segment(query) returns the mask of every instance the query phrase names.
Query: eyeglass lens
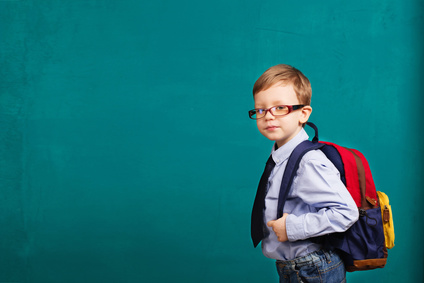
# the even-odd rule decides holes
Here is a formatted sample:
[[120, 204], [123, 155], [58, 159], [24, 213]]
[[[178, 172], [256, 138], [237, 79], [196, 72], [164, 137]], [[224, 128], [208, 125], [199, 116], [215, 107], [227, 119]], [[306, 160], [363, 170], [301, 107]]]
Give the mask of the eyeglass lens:
[[269, 109], [270, 110], [263, 109], [259, 109], [253, 110], [250, 112], [251, 116], [251, 118], [256, 119], [258, 119], [263, 117], [266, 115], [267, 111], [270, 111], [272, 115], [279, 116], [286, 115], [290, 112], [288, 107], [286, 106], [276, 106]]

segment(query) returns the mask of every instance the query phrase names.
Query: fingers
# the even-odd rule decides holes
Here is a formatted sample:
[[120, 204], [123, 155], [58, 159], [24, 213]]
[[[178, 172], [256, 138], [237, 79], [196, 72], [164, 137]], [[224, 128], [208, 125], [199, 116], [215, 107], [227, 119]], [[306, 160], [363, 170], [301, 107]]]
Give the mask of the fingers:
[[273, 226], [275, 222], [275, 220], [270, 220], [272, 221], [268, 221], [267, 224], [268, 227], [273, 227]]
[[277, 237], [277, 240], [281, 242], [284, 242], [288, 240], [288, 238], [286, 228], [286, 224], [285, 224], [287, 216], [289, 215], [288, 213], [284, 213], [282, 217], [276, 220], [272, 220], [267, 222], [267, 226], [272, 228], [272, 229]]

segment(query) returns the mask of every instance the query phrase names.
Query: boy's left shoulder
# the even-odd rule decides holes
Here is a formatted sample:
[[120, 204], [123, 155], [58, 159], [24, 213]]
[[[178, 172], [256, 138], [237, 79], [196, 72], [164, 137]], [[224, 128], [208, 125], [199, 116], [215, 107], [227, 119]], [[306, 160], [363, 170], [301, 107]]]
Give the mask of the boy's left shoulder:
[[317, 149], [316, 150], [312, 150], [307, 152], [302, 158], [299, 165], [299, 170], [300, 170], [305, 167], [309, 166], [313, 166], [313, 167], [325, 169], [326, 171], [329, 170], [329, 172], [333, 172], [337, 174], [339, 174], [339, 172], [335, 166], [327, 157], [321, 150]]

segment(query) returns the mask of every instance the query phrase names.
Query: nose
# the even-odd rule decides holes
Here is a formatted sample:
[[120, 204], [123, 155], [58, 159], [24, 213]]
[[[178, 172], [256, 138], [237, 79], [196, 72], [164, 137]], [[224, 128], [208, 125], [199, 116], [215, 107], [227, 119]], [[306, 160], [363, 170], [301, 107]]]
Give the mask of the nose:
[[265, 116], [265, 120], [269, 120], [272, 119], [273, 120], [275, 118], [272, 114], [270, 110], [268, 110], [265, 115], [264, 118]]

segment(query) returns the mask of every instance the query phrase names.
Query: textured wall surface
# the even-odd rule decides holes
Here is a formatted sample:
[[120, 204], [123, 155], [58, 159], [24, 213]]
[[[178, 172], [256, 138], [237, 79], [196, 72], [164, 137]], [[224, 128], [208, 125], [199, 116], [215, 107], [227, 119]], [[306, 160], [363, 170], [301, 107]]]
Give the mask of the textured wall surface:
[[311, 80], [313, 92], [311, 120], [319, 126], [321, 138], [361, 150], [369, 160], [377, 187], [389, 194], [395, 215], [396, 245], [390, 252], [387, 267], [382, 270], [347, 274], [351, 282], [417, 282], [423, 281], [422, 175], [423, 171], [422, 124], [424, 54], [423, 29], [423, 1], [303, 1], [192, 1], [0, 0], [0, 282], [68, 283], [91, 282], [278, 282], [273, 261], [263, 257], [260, 249], [253, 249], [250, 238], [250, 213], [257, 184], [272, 143], [261, 136], [246, 114], [253, 105], [251, 89], [255, 80], [266, 68], [279, 63], [291, 64], [303, 71]]

